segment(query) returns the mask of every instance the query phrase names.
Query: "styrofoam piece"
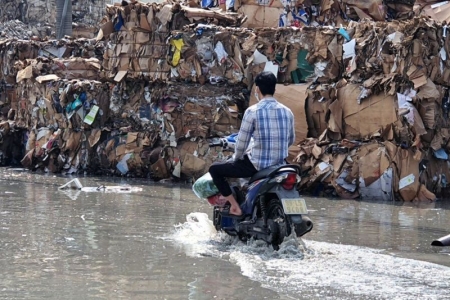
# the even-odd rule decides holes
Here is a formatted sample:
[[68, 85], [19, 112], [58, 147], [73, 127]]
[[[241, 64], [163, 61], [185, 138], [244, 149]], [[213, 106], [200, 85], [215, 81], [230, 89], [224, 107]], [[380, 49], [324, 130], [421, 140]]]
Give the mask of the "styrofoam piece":
[[124, 193], [141, 192], [142, 188], [130, 186], [101, 186], [97, 187], [83, 187], [80, 191], [87, 192], [95, 192], [114, 193]]
[[60, 190], [69, 189], [82, 189], [83, 187], [81, 183], [78, 178], [76, 178], [59, 187]]
[[64, 190], [73, 189], [80, 190], [83, 192], [93, 192], [116, 193], [124, 193], [141, 192], [142, 188], [138, 187], [134, 187], [129, 185], [111, 186], [106, 186], [104, 185], [96, 187], [83, 187], [81, 183], [78, 178], [76, 178], [71, 180], [65, 184], [59, 187], [59, 190]]

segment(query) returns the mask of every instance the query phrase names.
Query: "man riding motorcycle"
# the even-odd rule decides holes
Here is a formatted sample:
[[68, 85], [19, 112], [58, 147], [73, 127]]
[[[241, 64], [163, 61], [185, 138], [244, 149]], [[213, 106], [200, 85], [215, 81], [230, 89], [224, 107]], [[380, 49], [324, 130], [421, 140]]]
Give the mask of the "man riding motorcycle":
[[[231, 188], [226, 178], [243, 178], [250, 177], [259, 171], [269, 167], [284, 164], [288, 154], [288, 149], [293, 143], [295, 138], [294, 123], [294, 117], [292, 111], [287, 107], [279, 102], [273, 97], [277, 81], [275, 75], [271, 72], [262, 72], [255, 77], [255, 96], [258, 102], [250, 107], [245, 111], [235, 146], [235, 152], [232, 160], [224, 162], [216, 162], [208, 169], [213, 181], [221, 194], [230, 205], [228, 216], [238, 218], [242, 215], [242, 211], [232, 192]], [[246, 152], [252, 138], [253, 138], [253, 146]]]

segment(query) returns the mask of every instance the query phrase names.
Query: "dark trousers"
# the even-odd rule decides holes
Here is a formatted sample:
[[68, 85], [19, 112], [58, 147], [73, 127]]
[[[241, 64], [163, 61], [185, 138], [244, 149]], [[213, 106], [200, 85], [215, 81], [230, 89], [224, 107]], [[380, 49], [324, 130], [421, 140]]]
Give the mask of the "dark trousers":
[[216, 162], [211, 165], [209, 169], [209, 173], [210, 173], [214, 183], [218, 189], [221, 194], [226, 197], [232, 194], [232, 191], [228, 182], [225, 178], [244, 178], [253, 176], [257, 171], [247, 156], [245, 155], [243, 160], [233, 161], [220, 162]]

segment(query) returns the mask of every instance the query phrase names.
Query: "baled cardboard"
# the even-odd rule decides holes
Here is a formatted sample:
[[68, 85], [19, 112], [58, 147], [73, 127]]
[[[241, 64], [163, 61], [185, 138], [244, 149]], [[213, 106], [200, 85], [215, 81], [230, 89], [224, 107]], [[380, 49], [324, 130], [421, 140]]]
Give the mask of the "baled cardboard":
[[[430, 17], [430, 18], [439, 22], [447, 22], [447, 25], [450, 21], [450, 3], [445, 3], [445, 1], [431, 1], [434, 2], [442, 2], [445, 4], [434, 7], [433, 8], [433, 4], [429, 4], [425, 6], [422, 10], [422, 13]], [[431, 2], [429, 1], [423, 0], [419, 2]]]
[[400, 171], [398, 186], [393, 188], [398, 190], [401, 197], [404, 201], [410, 201], [414, 200], [418, 192], [420, 187], [419, 176], [419, 163], [422, 158], [422, 153], [419, 151], [414, 152], [413, 150], [399, 149], [398, 151], [397, 160], [396, 164]]
[[[381, 177], [381, 176], [388, 168], [390, 164], [388, 157], [386, 155], [386, 151], [384, 147], [378, 146], [377, 144], [373, 144], [368, 146], [364, 146], [360, 149], [360, 156], [358, 161], [359, 167], [360, 177], [360, 181], [363, 181], [366, 188], [370, 186]], [[372, 150], [367, 150], [371, 152], [364, 153], [366, 148], [369, 147], [375, 148]]]
[[243, 14], [247, 16], [247, 21], [241, 25], [248, 28], [271, 28], [278, 27], [280, 16], [284, 10], [283, 8], [254, 5], [247, 4], [249, 5], [243, 5], [239, 7], [238, 12]]
[[29, 79], [33, 77], [33, 75], [32, 66], [27, 66], [26, 68], [17, 72], [17, 75], [16, 80], [18, 83], [25, 79]]
[[[359, 85], [353, 84], [348, 84], [348, 85], [338, 90], [338, 100], [342, 109], [342, 116], [344, 132], [343, 134], [348, 138], [361, 138], [368, 137], [382, 130], [391, 124], [397, 121], [397, 117], [395, 109], [395, 99], [393, 96], [384, 94], [372, 95], [367, 98], [362, 100], [361, 104], [357, 104], [357, 99], [361, 91]], [[332, 130], [339, 128], [339, 122], [334, 121], [337, 125]], [[338, 116], [333, 118], [337, 120]]]
[[429, 191], [424, 184], [421, 184], [416, 198], [419, 201], [433, 201], [437, 199], [435, 194]]

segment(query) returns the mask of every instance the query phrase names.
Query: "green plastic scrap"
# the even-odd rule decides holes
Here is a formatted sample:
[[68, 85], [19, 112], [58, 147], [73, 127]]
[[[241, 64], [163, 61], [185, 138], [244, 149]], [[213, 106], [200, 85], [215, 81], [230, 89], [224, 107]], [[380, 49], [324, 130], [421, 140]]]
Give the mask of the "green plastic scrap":
[[299, 83], [306, 82], [307, 78], [313, 74], [314, 74], [314, 67], [307, 62], [306, 58], [308, 54], [308, 50], [303, 49], [298, 52], [297, 59], [297, 69], [291, 72], [291, 77], [294, 83]]

